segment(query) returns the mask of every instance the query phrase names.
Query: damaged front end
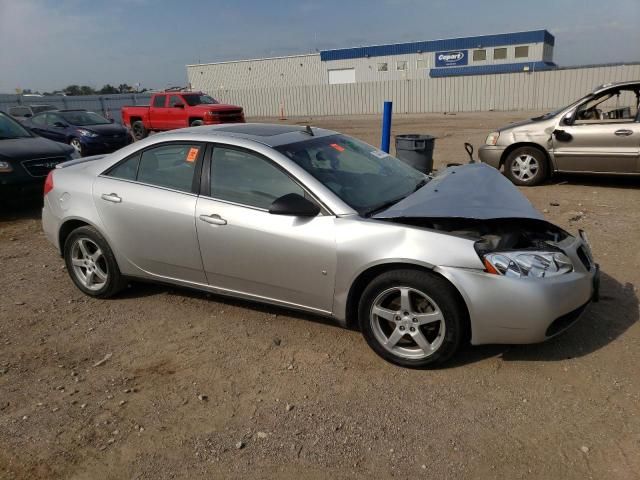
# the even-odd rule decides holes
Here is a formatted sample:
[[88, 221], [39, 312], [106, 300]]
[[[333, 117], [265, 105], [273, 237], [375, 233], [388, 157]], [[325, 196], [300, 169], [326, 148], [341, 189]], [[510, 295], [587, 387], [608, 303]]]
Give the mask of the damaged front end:
[[418, 218], [389, 219], [394, 222], [437, 231], [474, 240], [474, 247], [488, 273], [513, 277], [532, 277], [541, 278], [573, 272], [573, 262], [565, 252], [575, 242], [575, 237], [558, 227], [543, 220], [525, 219], [491, 219], [483, 220], [460, 218], [438, 218], [434, 219]]
[[377, 214], [374, 218], [433, 230], [475, 240], [474, 247], [487, 273], [518, 278], [545, 278], [571, 273], [576, 265], [582, 265], [587, 272], [593, 265], [589, 248], [584, 238], [578, 239], [560, 228], [544, 220], [542, 216], [515, 186], [494, 169], [482, 164], [469, 164], [462, 166], [448, 168], [416, 192], [384, 211]]

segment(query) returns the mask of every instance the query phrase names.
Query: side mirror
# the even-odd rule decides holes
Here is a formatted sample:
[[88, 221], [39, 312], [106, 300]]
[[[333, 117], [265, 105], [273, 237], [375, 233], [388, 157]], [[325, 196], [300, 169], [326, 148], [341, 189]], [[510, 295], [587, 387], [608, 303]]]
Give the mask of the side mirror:
[[298, 194], [294, 193], [290, 193], [278, 198], [274, 200], [269, 209], [269, 213], [276, 215], [283, 215], [305, 217], [316, 217], [320, 211], [320, 207], [314, 203]]
[[573, 119], [574, 113], [573, 111], [566, 113], [563, 118], [563, 123], [567, 125], [571, 125], [573, 123]]
[[177, 103], [173, 105], [174, 108], [178, 108], [185, 109], [184, 104], [181, 103]]
[[54, 127], [59, 128], [66, 128], [66, 125], [64, 123], [60, 122], [55, 122], [53, 125]]

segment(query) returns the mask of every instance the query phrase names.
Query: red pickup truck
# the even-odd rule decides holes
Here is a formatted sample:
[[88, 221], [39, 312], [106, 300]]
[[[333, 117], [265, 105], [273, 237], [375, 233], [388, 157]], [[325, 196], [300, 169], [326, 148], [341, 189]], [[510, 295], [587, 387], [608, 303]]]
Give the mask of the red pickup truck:
[[153, 94], [150, 106], [123, 106], [121, 112], [124, 125], [130, 128], [135, 139], [139, 140], [146, 137], [150, 131], [162, 131], [208, 124], [234, 123], [245, 122], [243, 109], [237, 106], [224, 104], [201, 92], [192, 92], [173, 91]]

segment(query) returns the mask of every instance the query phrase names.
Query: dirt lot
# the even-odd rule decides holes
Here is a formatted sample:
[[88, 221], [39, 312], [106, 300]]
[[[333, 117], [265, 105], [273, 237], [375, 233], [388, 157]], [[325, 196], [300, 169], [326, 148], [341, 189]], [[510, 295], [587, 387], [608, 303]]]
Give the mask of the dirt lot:
[[[93, 479], [148, 478], [451, 478], [640, 479], [640, 335], [638, 301], [640, 278], [640, 179], [602, 179], [563, 176], [546, 185], [522, 191], [551, 220], [573, 232], [585, 228], [603, 272], [602, 301], [593, 305], [581, 322], [563, 336], [541, 345], [469, 347], [442, 369], [427, 371], [404, 370], [383, 362], [366, 345], [358, 332], [345, 330], [318, 318], [180, 289], [135, 284], [113, 301], [90, 300], [73, 287], [60, 259], [41, 233], [38, 206], [0, 207], [0, 369], [0, 478], [70, 478]], [[393, 133], [423, 132], [437, 134], [436, 165], [465, 160], [464, 140], [479, 145], [492, 128], [527, 115], [520, 113], [396, 116]], [[379, 118], [314, 119], [313, 124], [340, 130], [378, 145]]]

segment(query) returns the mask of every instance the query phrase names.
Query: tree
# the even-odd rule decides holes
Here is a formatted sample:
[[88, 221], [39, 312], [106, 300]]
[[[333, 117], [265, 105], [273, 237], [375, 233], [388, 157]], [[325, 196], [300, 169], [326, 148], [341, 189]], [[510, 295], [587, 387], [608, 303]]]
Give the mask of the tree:
[[80, 87], [80, 94], [83, 95], [93, 95], [95, 94], [95, 90], [92, 87], [84, 85]]
[[65, 88], [64, 91], [67, 95], [72, 96], [76, 96], [81, 95], [81, 90], [79, 86], [74, 84], [75, 85], [70, 85]]
[[132, 91], [133, 90], [132, 87], [125, 83], [124, 84], [120, 84], [118, 87], [119, 93], [128, 93]]
[[105, 84], [100, 90], [99, 93], [102, 94], [117, 94], [121, 92], [115, 87], [109, 84]]

